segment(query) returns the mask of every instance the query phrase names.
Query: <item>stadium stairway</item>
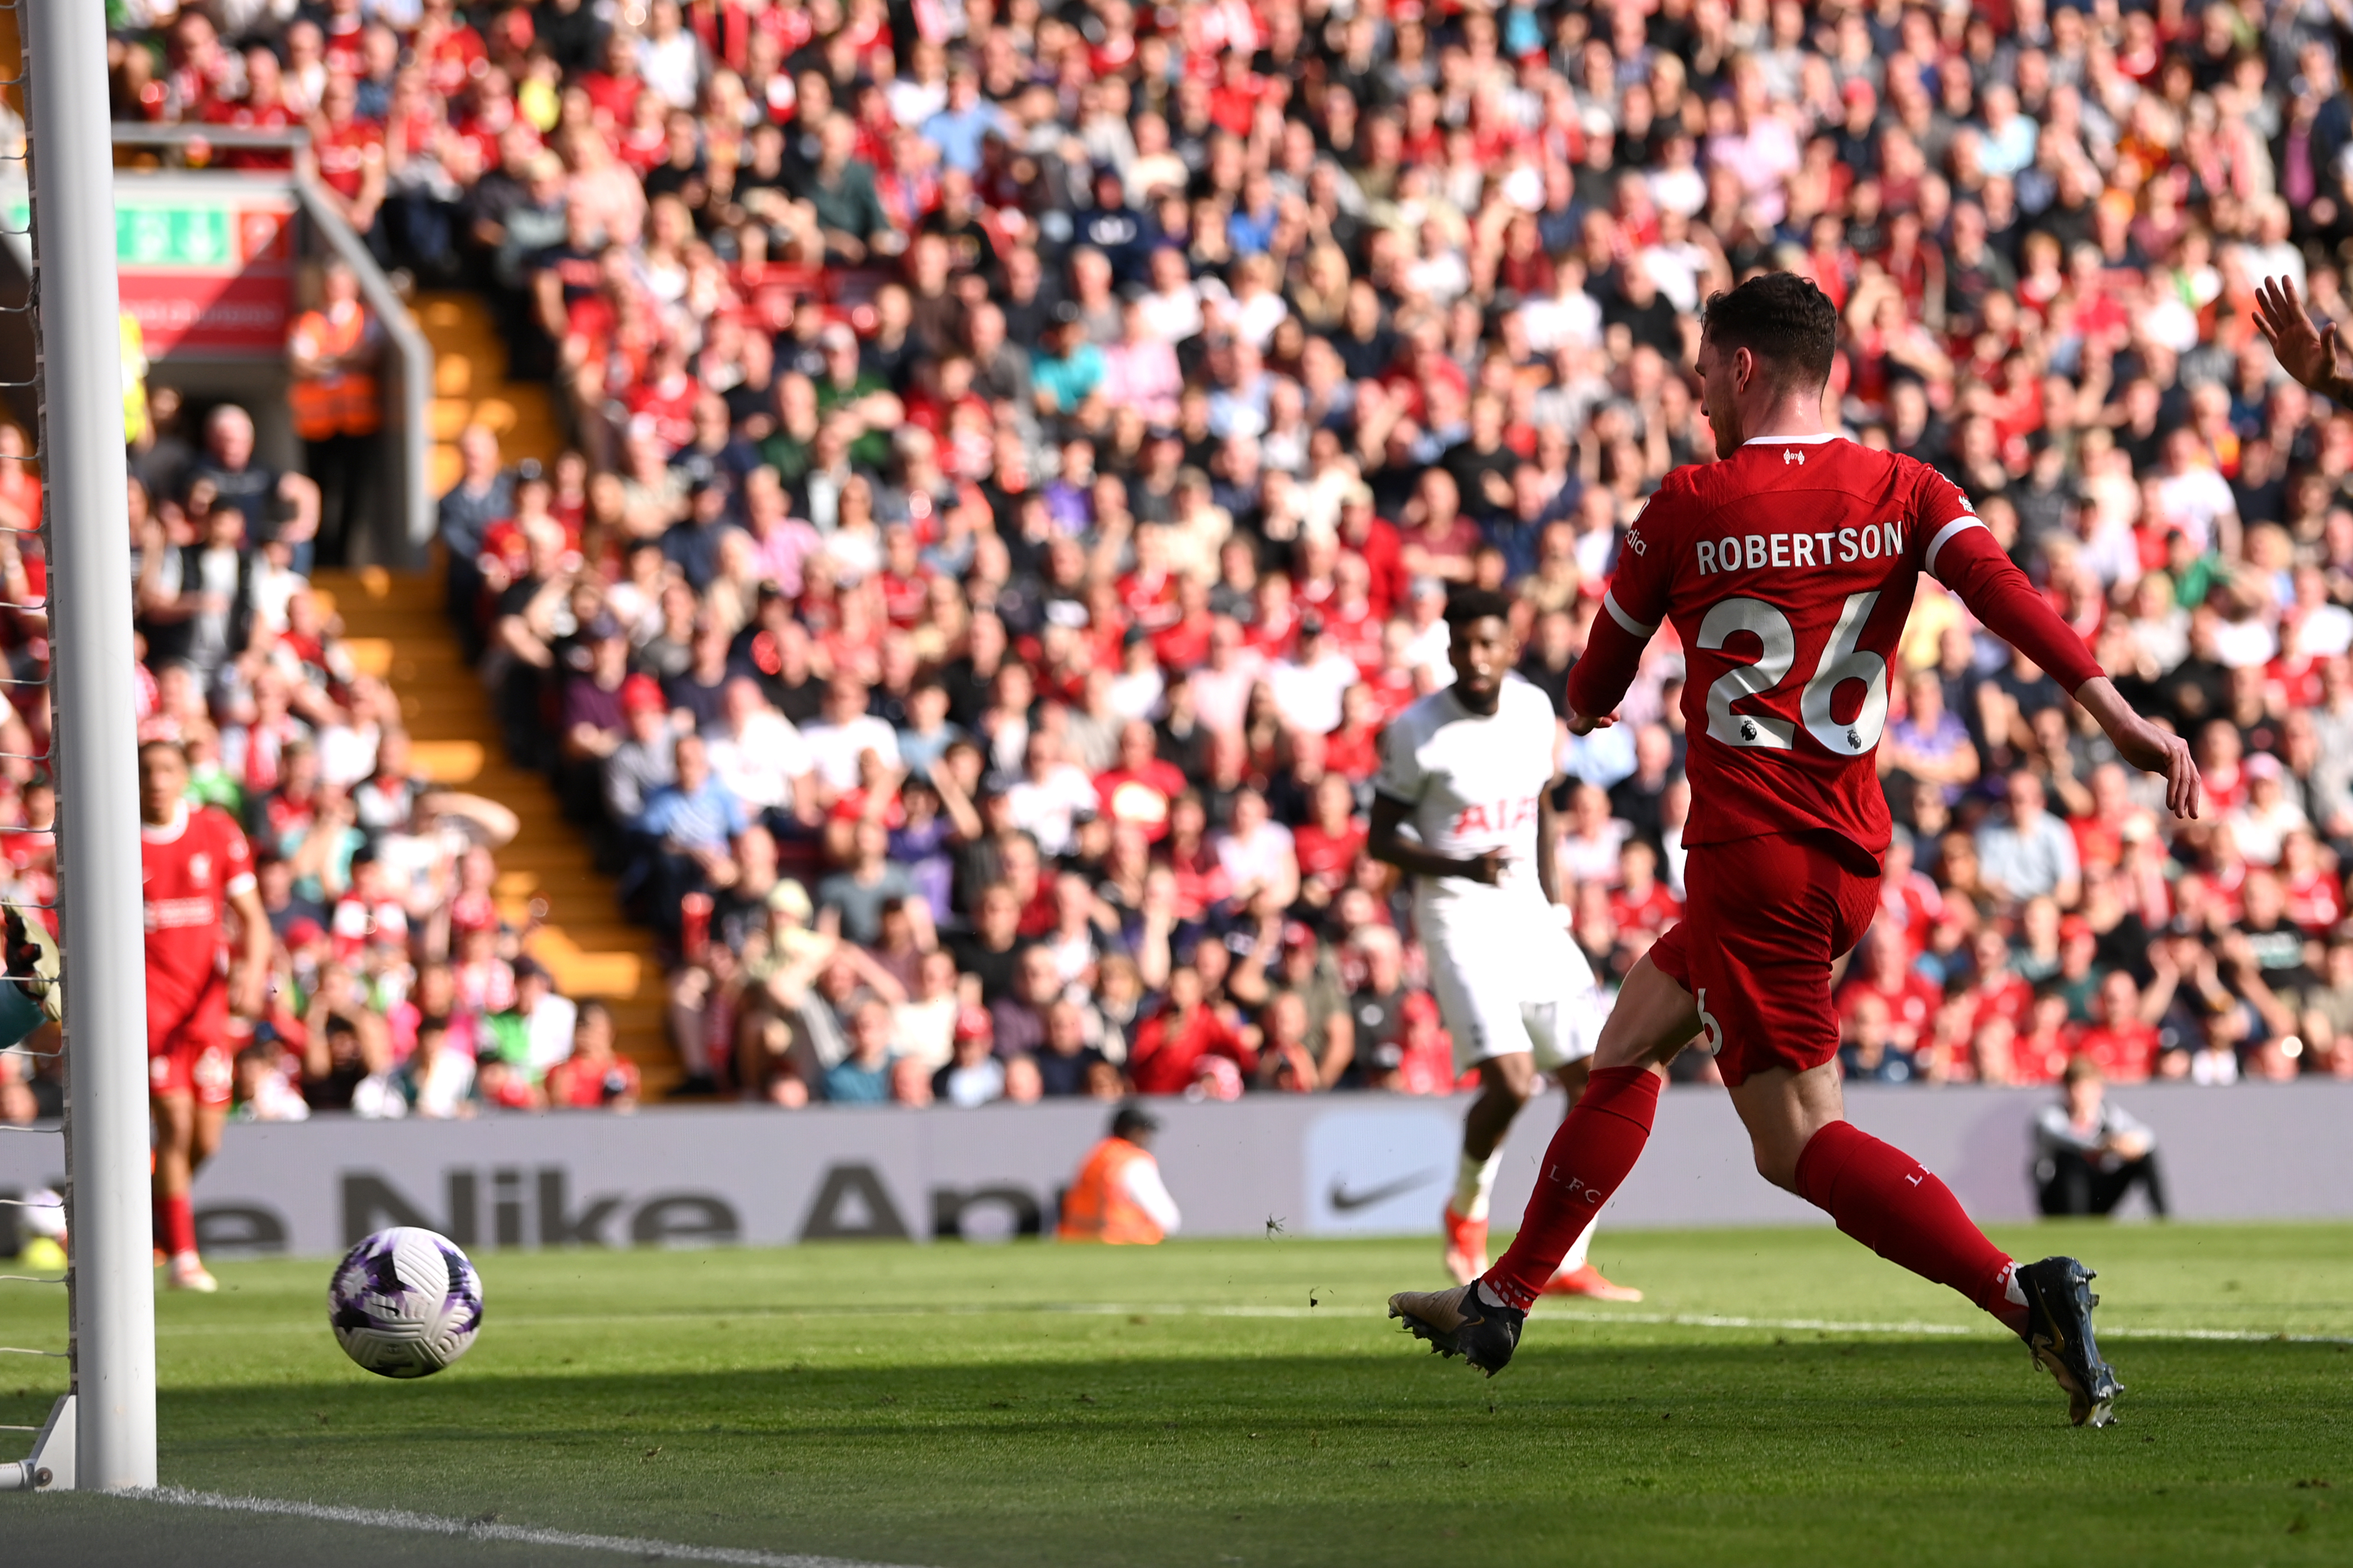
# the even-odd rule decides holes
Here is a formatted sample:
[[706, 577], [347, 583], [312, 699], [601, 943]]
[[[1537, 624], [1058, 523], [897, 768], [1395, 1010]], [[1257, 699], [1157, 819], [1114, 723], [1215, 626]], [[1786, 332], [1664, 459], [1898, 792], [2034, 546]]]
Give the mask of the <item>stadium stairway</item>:
[[456, 439], [467, 424], [479, 422], [498, 434], [505, 460], [511, 464], [528, 458], [550, 464], [564, 443], [546, 386], [505, 380], [506, 351], [486, 305], [473, 294], [431, 292], [418, 295], [412, 307], [417, 322], [436, 353], [435, 387], [427, 406], [429, 435], [428, 475], [432, 492], [438, 496], [456, 484], [460, 471]]
[[[516, 839], [497, 850], [497, 903], [509, 924], [532, 928], [525, 943], [567, 996], [602, 998], [615, 1010], [619, 1048], [638, 1065], [647, 1093], [659, 1095], [679, 1077], [665, 1037], [661, 968], [648, 933], [621, 918], [611, 879], [596, 870], [587, 842], [564, 817], [547, 780], [507, 762], [488, 694], [463, 657], [444, 616], [442, 579], [438, 563], [423, 572], [396, 574], [378, 568], [316, 574], [313, 585], [332, 598], [354, 659], [364, 671], [385, 677], [397, 693], [412, 735], [418, 769], [433, 782], [486, 795], [513, 810], [522, 823]], [[430, 405], [433, 484], [437, 493], [457, 482], [456, 437], [469, 423], [480, 422], [499, 433], [505, 460], [551, 459], [562, 445], [545, 388], [504, 381], [505, 353], [481, 301], [460, 294], [427, 294], [414, 305], [419, 325], [437, 352], [436, 395]]]
[[664, 1033], [661, 970], [648, 932], [621, 918], [611, 879], [596, 871], [586, 840], [562, 815], [556, 796], [544, 777], [507, 762], [487, 694], [463, 657], [444, 618], [438, 574], [392, 574], [372, 567], [355, 573], [321, 572], [315, 585], [332, 596], [355, 664], [391, 681], [413, 737], [417, 768], [431, 782], [482, 795], [507, 805], [521, 821], [516, 838], [495, 851], [499, 875], [493, 889], [503, 919], [512, 926], [533, 928], [525, 944], [566, 996], [603, 998], [614, 1010], [620, 1049], [638, 1065], [648, 1093], [659, 1093], [678, 1077]]

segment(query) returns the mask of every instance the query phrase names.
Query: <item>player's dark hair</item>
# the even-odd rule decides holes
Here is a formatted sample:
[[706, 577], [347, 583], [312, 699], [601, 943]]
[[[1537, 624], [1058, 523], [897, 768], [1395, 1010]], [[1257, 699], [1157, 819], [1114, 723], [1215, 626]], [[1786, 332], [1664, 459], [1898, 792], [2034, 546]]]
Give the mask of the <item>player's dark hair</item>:
[[1443, 619], [1451, 630], [1458, 631], [1479, 620], [1492, 616], [1509, 623], [1513, 601], [1500, 591], [1457, 585], [1449, 591]]
[[1160, 1123], [1148, 1112], [1138, 1106], [1124, 1106], [1116, 1112], [1110, 1126], [1110, 1132], [1113, 1137], [1131, 1138], [1139, 1133], [1148, 1135], [1158, 1131]]
[[1760, 361], [1777, 367], [1788, 382], [1802, 386], [1819, 386], [1828, 382], [1834, 356], [1839, 321], [1837, 308], [1811, 279], [1793, 273], [1773, 272], [1755, 276], [1731, 290], [1711, 295], [1704, 312], [1704, 335], [1723, 352], [1744, 347]]

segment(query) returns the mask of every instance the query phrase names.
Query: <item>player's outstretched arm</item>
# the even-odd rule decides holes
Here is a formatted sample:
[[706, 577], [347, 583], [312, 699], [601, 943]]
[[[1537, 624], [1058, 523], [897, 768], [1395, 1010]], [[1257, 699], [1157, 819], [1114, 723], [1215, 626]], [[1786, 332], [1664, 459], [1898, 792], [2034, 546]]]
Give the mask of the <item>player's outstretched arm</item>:
[[2337, 324], [2331, 322], [2316, 328], [2306, 311], [2293, 280], [2284, 277], [2264, 279], [2257, 287], [2256, 322], [2284, 369], [2306, 387], [2343, 405], [2353, 406], [2353, 376], [2347, 374], [2353, 356]]
[[2167, 805], [2176, 817], [2197, 818], [2201, 809], [2201, 780], [2187, 742], [2179, 735], [2149, 722], [2129, 707], [2105, 674], [2084, 681], [2074, 692], [2075, 700], [2093, 714], [2126, 762], [2144, 771], [2166, 777]]
[[1656, 626], [1645, 627], [1617, 605], [1615, 584], [1604, 598], [1603, 614], [1595, 617], [1584, 652], [1570, 671], [1563, 723], [1572, 735], [1582, 736], [1616, 724], [1616, 712], [1640, 668], [1643, 652]]
[[[2168, 779], [2168, 807], [2178, 816], [2197, 817], [2200, 805], [2200, 779], [2184, 740], [2148, 722], [2127, 705], [2073, 628], [2055, 613], [1970, 511], [1940, 527], [1923, 563], [1989, 628], [2059, 680], [2092, 713], [2128, 763]], [[1951, 501], [1966, 509], [1966, 502], [1952, 495]]]

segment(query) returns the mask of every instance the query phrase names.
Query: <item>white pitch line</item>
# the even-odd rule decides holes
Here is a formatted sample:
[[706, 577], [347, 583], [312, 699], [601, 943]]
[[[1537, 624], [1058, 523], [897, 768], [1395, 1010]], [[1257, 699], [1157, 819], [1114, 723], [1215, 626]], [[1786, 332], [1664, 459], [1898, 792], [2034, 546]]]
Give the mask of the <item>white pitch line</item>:
[[2304, 1344], [2353, 1345], [2353, 1336], [2291, 1333], [2286, 1331], [2240, 1331], [2236, 1330], [2137, 1328], [2126, 1326], [2097, 1329], [2099, 1334], [2108, 1338], [2192, 1342], [2279, 1342]]
[[[1804, 1318], [1786, 1319], [1695, 1313], [1624, 1312], [1571, 1309], [1545, 1305], [1531, 1316], [1546, 1320], [1683, 1327], [1839, 1333], [1979, 1337], [2008, 1337], [1993, 1324], [1964, 1324], [1915, 1321], [1871, 1322]], [[1386, 1308], [1307, 1307], [1282, 1305], [1205, 1306], [1163, 1306], [1082, 1303], [1021, 1310], [1093, 1315], [1124, 1314], [1252, 1318], [1364, 1317], [1386, 1314]], [[2118, 1326], [2102, 1326], [2097, 1330], [2104, 1337], [2156, 1340], [2353, 1344], [2353, 1337], [2268, 1331]]]
[[173, 1487], [160, 1487], [121, 1494], [145, 1500], [230, 1512], [298, 1518], [362, 1527], [465, 1539], [626, 1554], [640, 1558], [737, 1565], [743, 1568], [894, 1568], [891, 1565], [829, 1556], [674, 1543], [639, 1538], [593, 1534], [430, 1515], [406, 1510], [370, 1509], [255, 1497], [237, 1497]]
[[[1540, 1310], [1540, 1316], [1589, 1322], [1630, 1322], [1657, 1325], [1900, 1335], [2010, 1337], [1996, 1327], [1918, 1321], [1863, 1322], [1803, 1319], [1782, 1320], [1703, 1314], [1614, 1313], [1546, 1308]], [[2316, 1335], [2263, 1331], [2096, 1325], [2099, 1336], [2110, 1339], [2327, 1344], [2353, 1344], [2353, 1336]]]
[[[970, 1317], [1019, 1315], [1131, 1316], [1254, 1319], [1363, 1319], [1387, 1316], [1379, 1306], [1103, 1302], [1007, 1302], [995, 1304], [902, 1305], [860, 1309], [861, 1315], [886, 1317]], [[2005, 1337], [1990, 1321], [1976, 1324], [1919, 1321], [1872, 1321], [1697, 1313], [1628, 1312], [1568, 1308], [1545, 1304], [1534, 1315], [1546, 1321], [1784, 1331], [1926, 1336]], [[2156, 1341], [2353, 1344], [2353, 1335], [2298, 1333], [2278, 1331], [2102, 1324], [2097, 1331], [2106, 1338]], [[629, 1314], [628, 1323], [747, 1322], [795, 1319], [824, 1313], [827, 1307], [814, 1303], [804, 1307], [766, 1307]], [[241, 1324], [177, 1324], [158, 1326], [158, 1336], [236, 1334], [246, 1337], [259, 1331], [301, 1331], [307, 1323]], [[569, 1315], [526, 1315], [491, 1319], [499, 1328], [527, 1329], [575, 1327], [606, 1321]]]

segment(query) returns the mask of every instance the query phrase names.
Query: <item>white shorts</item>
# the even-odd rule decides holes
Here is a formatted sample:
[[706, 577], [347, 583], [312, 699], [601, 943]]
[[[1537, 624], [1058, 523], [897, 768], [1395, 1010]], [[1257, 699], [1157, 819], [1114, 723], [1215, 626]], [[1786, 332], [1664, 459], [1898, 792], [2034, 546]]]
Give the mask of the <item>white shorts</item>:
[[1606, 1008], [1589, 964], [1565, 928], [1566, 910], [1538, 900], [1510, 898], [1437, 906], [1418, 900], [1417, 918], [1441, 1017], [1451, 1035], [1458, 1074], [1491, 1058], [1531, 1052], [1537, 1070], [1547, 1073], [1592, 1055]]

